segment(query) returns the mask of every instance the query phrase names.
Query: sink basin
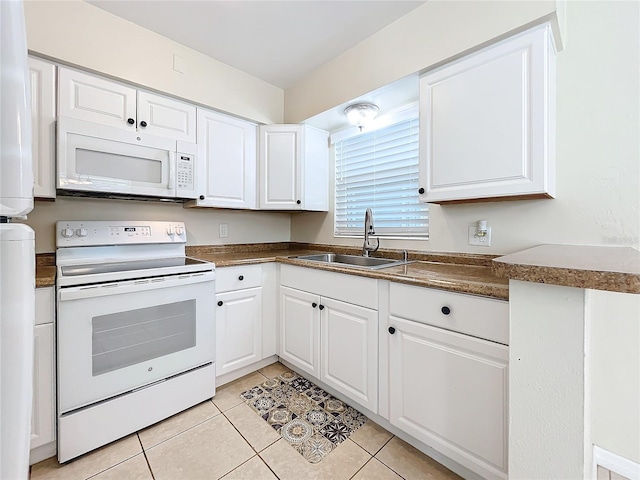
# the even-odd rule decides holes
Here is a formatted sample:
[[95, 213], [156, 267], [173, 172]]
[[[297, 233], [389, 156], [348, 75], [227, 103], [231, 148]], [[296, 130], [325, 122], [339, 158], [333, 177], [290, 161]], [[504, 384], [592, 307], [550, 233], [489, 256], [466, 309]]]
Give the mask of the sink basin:
[[294, 258], [304, 260], [315, 261], [330, 264], [357, 267], [371, 269], [378, 269], [410, 263], [402, 260], [371, 257], [366, 257], [353, 255], [326, 253], [327, 254], [316, 254], [299, 256]]

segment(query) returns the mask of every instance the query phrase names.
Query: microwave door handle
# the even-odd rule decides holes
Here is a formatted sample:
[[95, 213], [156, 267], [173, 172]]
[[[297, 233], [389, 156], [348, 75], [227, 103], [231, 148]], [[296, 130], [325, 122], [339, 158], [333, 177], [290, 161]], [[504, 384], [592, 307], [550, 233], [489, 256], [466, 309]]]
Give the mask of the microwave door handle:
[[174, 190], [175, 186], [175, 180], [174, 175], [177, 168], [176, 161], [176, 152], [173, 151], [169, 151], [169, 167], [168, 190]]

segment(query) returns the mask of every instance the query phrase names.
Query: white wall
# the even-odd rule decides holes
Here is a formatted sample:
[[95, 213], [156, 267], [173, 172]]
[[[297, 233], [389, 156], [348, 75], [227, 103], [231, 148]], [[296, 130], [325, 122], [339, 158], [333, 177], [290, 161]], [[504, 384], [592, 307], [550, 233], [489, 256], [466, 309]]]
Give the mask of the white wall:
[[[279, 88], [107, 12], [80, 0], [50, 1], [29, 1], [24, 1], [28, 44], [29, 50], [59, 60], [109, 75], [262, 123], [281, 123], [283, 119], [283, 91]], [[183, 58], [184, 74], [173, 71], [174, 54]]]
[[[441, 206], [433, 205], [430, 210], [430, 241], [381, 240], [382, 247], [485, 253], [508, 253], [543, 243], [640, 246], [640, 21], [640, 4], [634, 1], [608, 2], [576, 2], [567, 2], [563, 17], [566, 27], [563, 50], [557, 55], [557, 197], [552, 200], [519, 201]], [[285, 92], [286, 116], [289, 120], [316, 113], [318, 109], [346, 101], [345, 95], [358, 96], [372, 88], [389, 64], [390, 73], [384, 75], [384, 81], [393, 81], [408, 68], [426, 67], [434, 58], [446, 55], [450, 43], [456, 44], [470, 32], [476, 32], [485, 19], [482, 15], [473, 21], [461, 16], [463, 12], [480, 14], [481, 5], [489, 4], [510, 13], [505, 19], [496, 14], [496, 23], [520, 20], [531, 14], [532, 2], [509, 2], [509, 9], [499, 2], [435, 2], [426, 4], [375, 35]], [[333, 238], [333, 214], [300, 214], [292, 218], [292, 241], [358, 245], [362, 240]], [[487, 219], [492, 229], [492, 247], [472, 247], [467, 244], [467, 227], [481, 219]], [[422, 31], [431, 28], [441, 35], [436, 43], [413, 48], [416, 38], [423, 38]], [[381, 41], [392, 39], [394, 51], [381, 50]], [[452, 15], [448, 7], [459, 13], [458, 17]], [[352, 67], [346, 63], [349, 58], [353, 60]], [[336, 79], [327, 78], [332, 71]], [[324, 81], [324, 89], [317, 85]]]
[[[275, 242], [286, 242], [290, 240], [290, 213], [259, 212], [203, 208], [184, 208], [179, 204], [123, 200], [58, 197], [55, 202], [45, 201], [36, 201], [34, 210], [29, 214], [26, 223], [36, 231], [36, 253], [55, 252], [55, 222], [59, 220], [138, 220], [161, 221], [179, 221], [186, 222], [188, 245], [206, 245]], [[219, 223], [226, 223], [229, 227], [229, 238], [219, 238]]]
[[590, 338], [591, 362], [590, 373], [591, 413], [591, 432], [593, 444], [640, 464], [640, 295], [587, 290], [587, 308], [591, 330]]
[[549, 479], [577, 480], [589, 478], [590, 462], [585, 461], [591, 449], [585, 443], [588, 428], [585, 424], [585, 375], [584, 364], [585, 340], [584, 303], [585, 291], [581, 289], [511, 280], [509, 284], [510, 331], [509, 360], [509, 478], [514, 480]]
[[409, 75], [437, 64], [522, 27], [544, 17], [555, 18], [556, 2], [552, 0], [526, 1], [507, 1], [479, 0], [471, 1], [432, 0], [412, 11], [336, 58], [326, 63], [285, 91], [285, 121], [296, 123]]

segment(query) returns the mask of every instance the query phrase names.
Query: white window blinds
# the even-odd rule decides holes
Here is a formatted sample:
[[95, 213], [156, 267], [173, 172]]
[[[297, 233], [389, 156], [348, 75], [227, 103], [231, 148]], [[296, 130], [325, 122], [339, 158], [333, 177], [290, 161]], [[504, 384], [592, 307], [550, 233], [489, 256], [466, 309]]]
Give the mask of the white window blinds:
[[335, 217], [335, 236], [363, 235], [365, 210], [372, 207], [375, 231], [377, 236], [401, 236], [428, 237], [428, 205], [419, 201], [418, 161], [419, 121], [416, 116], [374, 131], [360, 134], [335, 143], [336, 170]]

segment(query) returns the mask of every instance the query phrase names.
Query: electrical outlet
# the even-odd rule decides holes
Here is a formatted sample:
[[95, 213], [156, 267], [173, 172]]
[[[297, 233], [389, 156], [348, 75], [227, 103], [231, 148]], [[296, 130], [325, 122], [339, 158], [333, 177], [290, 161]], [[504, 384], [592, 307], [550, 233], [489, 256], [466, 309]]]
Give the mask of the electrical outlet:
[[468, 227], [468, 244], [476, 246], [487, 246], [487, 247], [491, 245], [491, 227], [488, 227], [487, 230], [486, 235], [482, 236], [477, 236], [478, 229], [477, 225], [472, 225]]
[[228, 224], [221, 223], [220, 225], [219, 223], [219, 237], [222, 238], [227, 238], [229, 234], [229, 231]]

